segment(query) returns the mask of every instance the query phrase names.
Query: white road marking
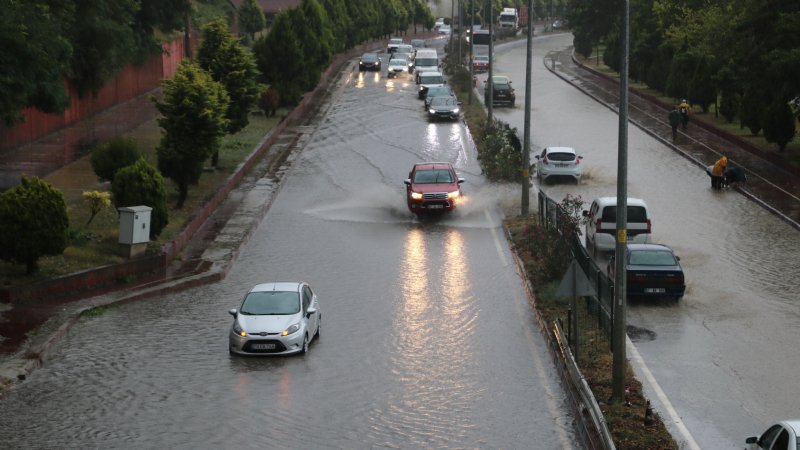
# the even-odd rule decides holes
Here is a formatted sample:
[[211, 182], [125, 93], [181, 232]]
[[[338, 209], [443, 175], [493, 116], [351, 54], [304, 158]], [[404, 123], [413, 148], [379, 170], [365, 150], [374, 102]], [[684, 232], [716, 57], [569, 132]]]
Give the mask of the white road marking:
[[630, 339], [626, 336], [627, 349], [628, 355], [632, 363], [636, 364], [640, 372], [645, 376], [646, 380], [665, 409], [670, 419], [682, 436], [687, 448], [694, 450], [701, 450], [701, 448], [696, 442], [691, 434], [674, 408], [664, 392], [646, 365], [638, 351]]

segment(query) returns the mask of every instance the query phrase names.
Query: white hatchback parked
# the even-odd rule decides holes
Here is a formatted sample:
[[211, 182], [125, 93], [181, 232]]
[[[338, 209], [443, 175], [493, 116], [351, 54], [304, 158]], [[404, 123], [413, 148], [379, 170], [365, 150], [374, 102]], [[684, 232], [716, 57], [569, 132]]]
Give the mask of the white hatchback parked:
[[567, 178], [579, 183], [582, 176], [582, 165], [580, 164], [583, 157], [578, 155], [575, 149], [570, 147], [545, 147], [540, 155], [536, 155], [536, 160], [537, 172], [540, 183], [546, 182], [550, 179], [561, 178]]

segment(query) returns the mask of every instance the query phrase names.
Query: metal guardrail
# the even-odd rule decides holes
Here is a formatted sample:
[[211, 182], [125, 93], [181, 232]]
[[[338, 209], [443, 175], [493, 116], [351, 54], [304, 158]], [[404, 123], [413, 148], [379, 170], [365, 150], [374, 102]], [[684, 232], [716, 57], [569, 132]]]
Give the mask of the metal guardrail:
[[[588, 414], [590, 420], [594, 426], [594, 430], [587, 430], [587, 436], [590, 440], [593, 447], [608, 450], [616, 450], [614, 442], [603, 413], [596, 401], [592, 392], [575, 361], [567, 343], [565, 334], [558, 323], [556, 321], [553, 328], [555, 338], [558, 349], [566, 366], [567, 371], [569, 375], [569, 380], [578, 393], [582, 408], [578, 412]], [[594, 431], [596, 435], [590, 432]]]
[[[604, 332], [610, 344], [613, 345], [612, 339], [613, 307], [613, 283], [595, 262], [581, 242], [578, 236], [574, 235], [570, 240], [572, 244], [569, 250], [595, 289], [597, 296], [587, 297], [587, 308], [589, 312], [597, 317], [598, 325]], [[560, 204], [547, 196], [544, 192], [539, 191], [538, 196], [540, 221], [548, 227], [556, 229], [561, 233], [561, 225], [558, 221]]]

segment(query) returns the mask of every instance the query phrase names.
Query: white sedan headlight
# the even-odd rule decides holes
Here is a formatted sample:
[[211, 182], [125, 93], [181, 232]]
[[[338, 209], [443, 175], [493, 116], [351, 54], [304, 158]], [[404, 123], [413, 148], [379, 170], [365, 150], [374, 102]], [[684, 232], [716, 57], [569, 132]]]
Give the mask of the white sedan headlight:
[[286, 329], [282, 331], [281, 336], [287, 336], [296, 332], [300, 329], [300, 323], [295, 323]]
[[435, 114], [436, 112], [432, 107], [430, 110], [429, 108], [429, 113], [431, 114]]
[[453, 113], [458, 114], [459, 112], [459, 108], [455, 108], [453, 111]]
[[243, 329], [238, 322], [239, 321], [235, 321], [233, 327], [233, 332], [239, 336], [244, 337], [248, 336], [247, 335], [247, 334]]

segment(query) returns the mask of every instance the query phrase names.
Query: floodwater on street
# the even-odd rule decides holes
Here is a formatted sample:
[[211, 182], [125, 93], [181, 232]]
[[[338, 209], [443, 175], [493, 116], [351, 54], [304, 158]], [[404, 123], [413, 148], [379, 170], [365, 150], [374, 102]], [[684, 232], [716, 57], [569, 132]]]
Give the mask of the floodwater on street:
[[[278, 196], [223, 282], [111, 308], [97, 317], [83, 318], [49, 361], [0, 401], [0, 440], [6, 448], [516, 448], [580, 449], [558, 374], [529, 303], [500, 224], [510, 188], [485, 183], [464, 123], [428, 123], [411, 77], [386, 80], [386, 71], [361, 73], [352, 62], [319, 127], [305, 130], [303, 151], [294, 155]], [[229, 309], [236, 307], [246, 291], [258, 282], [307, 280], [320, 298], [321, 336], [304, 356], [265, 358], [236, 357], [228, 355]], [[454, 214], [438, 219], [418, 220], [406, 209], [404, 180], [414, 162], [447, 160], [464, 178], [465, 201]]]
[[[216, 284], [110, 309], [98, 317], [84, 318], [50, 360], [0, 401], [0, 441], [10, 448], [96, 447], [149, 448], [289, 447], [294, 448], [580, 448], [558, 378], [527, 300], [501, 228], [502, 214], [519, 210], [519, 187], [490, 185], [482, 178], [468, 134], [462, 123], [428, 123], [410, 77], [387, 80], [384, 72], [350, 72], [318, 127], [307, 132], [304, 150], [292, 158], [290, 171], [270, 211], [242, 251], [226, 279]], [[792, 345], [800, 328], [799, 232], [735, 191], [713, 191], [703, 169], [630, 124], [628, 194], [648, 202], [655, 242], [670, 245], [680, 257], [687, 279], [688, 291], [680, 302], [630, 302], [627, 325], [641, 332], [630, 336], [645, 365], [634, 365], [648, 396], [683, 448], [736, 448], [775, 421], [795, 416], [800, 389], [790, 376], [800, 364], [800, 356]], [[543, 56], [572, 44], [571, 34], [536, 37], [533, 62], [532, 155], [551, 145], [572, 146], [584, 157], [584, 180], [579, 184], [552, 184], [541, 188], [554, 199], [577, 194], [588, 204], [595, 197], [616, 195], [618, 115], [545, 69]], [[319, 294], [323, 317], [321, 337], [305, 357], [241, 358], [227, 355], [228, 309], [236, 307], [244, 292], [259, 281], [308, 280]], [[450, 161], [464, 179], [465, 201], [454, 214], [438, 220], [417, 220], [406, 210], [403, 182], [415, 161]], [[525, 96], [525, 40], [496, 46], [495, 73], [510, 75], [520, 100]], [[514, 109], [494, 108], [496, 117], [523, 131], [523, 101]]]
[[[646, 200], [652, 222], [653, 242], [670, 245], [680, 257], [687, 281], [687, 293], [679, 303], [630, 301], [628, 311], [628, 325], [642, 331], [641, 337], [631, 336], [646, 365], [700, 448], [712, 449], [742, 447], [746, 437], [760, 433], [773, 422], [796, 416], [800, 388], [791, 375], [800, 364], [800, 355], [792, 344], [800, 327], [800, 263], [800, 235], [798, 231], [734, 190], [714, 191], [704, 170], [631, 124], [628, 128], [628, 195]], [[546, 70], [542, 59], [549, 51], [565, 49], [573, 42], [569, 33], [538, 38], [534, 45], [531, 135], [531, 161], [546, 146], [572, 146], [583, 156], [584, 178], [580, 184], [549, 184], [541, 188], [558, 202], [567, 194], [580, 195], [587, 209], [594, 197], [616, 196], [617, 151], [619, 122], [617, 114]], [[516, 87], [518, 101], [516, 109], [494, 108], [495, 116], [523, 132], [524, 108], [519, 102], [525, 95], [525, 40], [497, 46], [495, 74], [508, 74]], [[652, 390], [646, 392], [667, 422], [673, 422], [662, 399]], [[678, 442], [692, 442], [673, 429]], [[479, 77], [479, 87], [486, 76]]]

